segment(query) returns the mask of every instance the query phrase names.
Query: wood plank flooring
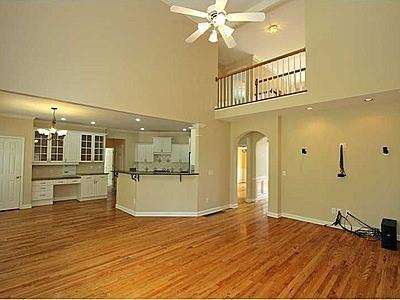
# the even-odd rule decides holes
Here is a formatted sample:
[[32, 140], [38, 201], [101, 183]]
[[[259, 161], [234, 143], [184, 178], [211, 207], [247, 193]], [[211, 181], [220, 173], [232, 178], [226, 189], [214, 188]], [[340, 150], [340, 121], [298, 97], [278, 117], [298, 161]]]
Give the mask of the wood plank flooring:
[[112, 201], [101, 200], [82, 203], [74, 202], [60, 202], [52, 206], [35, 208], [31, 210], [0, 212], [0, 298], [136, 298], [222, 298], [226, 297], [245, 298], [328, 298], [336, 297], [357, 298], [400, 298], [400, 253], [381, 249], [379, 242], [369, 242], [339, 230], [287, 219], [275, 219], [266, 217], [265, 207], [261, 204], [244, 204], [237, 209], [198, 218], [136, 218], [115, 209]]

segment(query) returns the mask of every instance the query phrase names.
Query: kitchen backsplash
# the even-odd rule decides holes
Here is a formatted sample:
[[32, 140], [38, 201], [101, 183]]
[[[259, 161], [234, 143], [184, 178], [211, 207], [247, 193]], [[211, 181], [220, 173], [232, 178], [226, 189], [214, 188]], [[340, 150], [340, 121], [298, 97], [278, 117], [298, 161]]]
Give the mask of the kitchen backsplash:
[[139, 171], [146, 171], [161, 170], [182, 171], [187, 171], [189, 168], [189, 163], [171, 162], [171, 155], [169, 154], [154, 154], [154, 161], [152, 162], [140, 162], [136, 163], [136, 166]]
[[95, 173], [104, 172], [104, 163], [81, 163], [78, 165], [61, 165], [53, 166], [49, 165], [35, 166], [32, 167], [32, 178], [50, 177], [55, 176], [55, 177], [59, 176], [76, 175], [76, 174]]

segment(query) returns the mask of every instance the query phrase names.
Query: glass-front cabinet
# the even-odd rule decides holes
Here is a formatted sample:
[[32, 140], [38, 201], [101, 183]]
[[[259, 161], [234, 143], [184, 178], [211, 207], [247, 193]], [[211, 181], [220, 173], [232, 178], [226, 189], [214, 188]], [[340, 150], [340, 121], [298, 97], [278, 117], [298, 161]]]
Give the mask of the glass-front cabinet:
[[47, 162], [48, 160], [48, 147], [49, 143], [48, 138], [47, 136], [43, 134], [39, 134], [39, 133], [36, 129], [34, 136], [34, 161], [37, 162]]
[[90, 133], [74, 131], [69, 131], [67, 136], [59, 136], [55, 135], [49, 139], [47, 135], [41, 134], [35, 129], [34, 136], [34, 154], [33, 161], [37, 164], [47, 164], [72, 163], [77, 164], [80, 162], [103, 162], [105, 154], [105, 140], [106, 135], [101, 133]]
[[101, 135], [94, 135], [95, 142], [94, 147], [94, 161], [99, 162], [104, 161], [104, 156], [105, 140], [105, 136]]
[[105, 134], [97, 134], [83, 133], [81, 136], [81, 162], [104, 162], [105, 142]]
[[81, 161], [84, 162], [88, 162], [92, 161], [92, 150], [93, 144], [92, 140], [93, 136], [92, 134], [82, 134], [81, 137]]
[[50, 161], [55, 162], [63, 162], [64, 160], [64, 140], [65, 136], [58, 136], [56, 133], [55, 136], [50, 140], [51, 142], [51, 154]]

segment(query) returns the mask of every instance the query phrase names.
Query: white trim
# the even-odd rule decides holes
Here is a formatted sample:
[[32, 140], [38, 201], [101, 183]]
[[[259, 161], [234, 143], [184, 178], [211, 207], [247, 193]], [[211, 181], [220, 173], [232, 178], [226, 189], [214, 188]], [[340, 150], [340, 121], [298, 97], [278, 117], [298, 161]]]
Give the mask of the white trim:
[[118, 209], [133, 216], [135, 216], [135, 211], [131, 209], [130, 209], [118, 204], [115, 205], [116, 209]]
[[[328, 225], [332, 224], [332, 221], [326, 221], [318, 219], [310, 218], [297, 215], [290, 214], [286, 213], [283, 213], [279, 216], [286, 218], [292, 219], [295, 220], [324, 226], [324, 225]], [[344, 229], [339, 226], [330, 226], [329, 228], [344, 230]], [[353, 230], [356, 230], [361, 228], [353, 226]], [[346, 224], [345, 227], [350, 230], [350, 226]], [[400, 241], [400, 235], [397, 235], [397, 240]]]
[[142, 217], [197, 217], [199, 213], [195, 212], [135, 212], [135, 216]]
[[77, 197], [73, 199], [75, 199], [79, 201], [80, 202], [88, 201], [93, 200], [107, 199], [107, 195], [103, 195], [101, 196], [89, 197], [85, 198], [81, 198]]
[[32, 201], [32, 207], [42, 206], [49, 205], [53, 205], [53, 200], [51, 199], [49, 200], [38, 200]]
[[230, 204], [229, 207], [229, 208], [234, 209], [238, 208], [239, 207], [238, 203], [232, 203], [234, 204]]
[[282, 217], [296, 220], [310, 223], [320, 225], [324, 225], [332, 223], [332, 222], [318, 219], [310, 218], [297, 215], [285, 213], [282, 213], [281, 216]]
[[30, 204], [22, 204], [20, 207], [20, 209], [31, 209], [32, 207], [32, 205]]
[[230, 204], [226, 204], [228, 205], [218, 206], [220, 207], [211, 208], [201, 211], [200, 210], [197, 214], [198, 216], [202, 216], [214, 213], [225, 210], [230, 208]]
[[271, 212], [267, 212], [267, 216], [269, 217], [276, 218], [280, 218], [281, 216], [281, 214], [279, 213]]

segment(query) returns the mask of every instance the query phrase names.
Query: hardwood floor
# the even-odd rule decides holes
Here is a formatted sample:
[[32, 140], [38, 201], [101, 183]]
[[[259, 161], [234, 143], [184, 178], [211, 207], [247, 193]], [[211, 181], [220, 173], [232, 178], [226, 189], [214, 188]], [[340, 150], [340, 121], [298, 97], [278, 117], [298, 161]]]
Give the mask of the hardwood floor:
[[35, 208], [31, 210], [0, 212], [0, 298], [87, 298], [132, 298], [137, 297], [188, 298], [192, 297], [281, 298], [344, 297], [349, 298], [400, 297], [400, 253], [381, 249], [379, 242], [370, 242], [338, 230], [293, 220], [267, 218], [262, 204], [245, 204], [236, 209], [200, 218], [135, 218], [113, 208], [113, 202], [101, 200], [83, 203], [73, 202], [61, 202], [52, 206]]

